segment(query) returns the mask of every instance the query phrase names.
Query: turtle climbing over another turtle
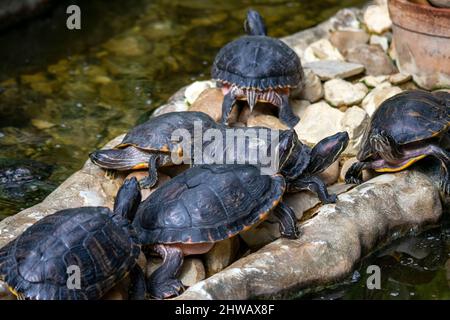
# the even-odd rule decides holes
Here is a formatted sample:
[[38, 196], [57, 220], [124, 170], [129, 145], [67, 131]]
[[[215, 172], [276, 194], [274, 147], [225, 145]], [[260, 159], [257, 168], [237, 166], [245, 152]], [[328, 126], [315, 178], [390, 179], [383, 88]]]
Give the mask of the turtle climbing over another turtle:
[[90, 155], [91, 161], [102, 168], [107, 169], [122, 171], [144, 169], [148, 169], [149, 176], [140, 181], [141, 187], [146, 188], [152, 187], [158, 182], [158, 167], [173, 165], [172, 153], [176, 153], [180, 159], [183, 155], [182, 141], [172, 141], [172, 135], [178, 130], [186, 130], [191, 137], [194, 137], [194, 129], [196, 124], [204, 131], [213, 128], [221, 127], [213, 119], [203, 112], [171, 112], [152, 118], [144, 123], [137, 126], [128, 132], [120, 144], [111, 149], [93, 151]]
[[225, 45], [217, 54], [211, 72], [212, 78], [222, 83], [222, 90], [225, 96], [222, 107], [222, 123], [226, 124], [233, 105], [239, 100], [246, 100], [252, 111], [258, 101], [272, 104], [279, 107], [279, 118], [292, 129], [300, 120], [293, 112], [289, 103], [290, 88], [301, 86], [304, 78], [304, 74], [299, 57], [290, 47], [280, 40], [268, 36], [265, 24], [259, 13], [253, 10], [249, 10], [244, 25], [244, 29], [248, 35], [244, 36]]
[[414, 163], [428, 156], [433, 156], [441, 162], [440, 188], [444, 194], [450, 195], [450, 154], [444, 142], [448, 142], [448, 132], [450, 124], [450, 94], [442, 91], [433, 93], [417, 90], [413, 90], [400, 93], [383, 102], [373, 115], [363, 137], [361, 148], [357, 155], [358, 162], [354, 163], [347, 172], [345, 177], [346, 183], [362, 183], [362, 169], [372, 169], [378, 172], [396, 172], [407, 168]]
[[[84, 207], [62, 210], [45, 217], [27, 229], [23, 234], [0, 249], [0, 280], [6, 282], [10, 290], [20, 299], [51, 300], [92, 300], [100, 298], [127, 275], [131, 276], [130, 299], [143, 299], [146, 291], [144, 274], [137, 262], [141, 249], [131, 224], [141, 199], [138, 182], [135, 178], [124, 182], [117, 195], [114, 206], [114, 212], [105, 207]], [[79, 273], [79, 287], [68, 278], [78, 267]]]
[[[139, 207], [133, 225], [143, 246], [147, 245], [163, 257], [163, 264], [148, 277], [147, 288], [150, 296], [157, 298], [166, 298], [180, 293], [184, 287], [176, 277], [182, 265], [184, 255], [205, 253], [211, 249], [214, 243], [234, 236], [248, 229], [268, 217], [269, 213], [273, 212], [280, 222], [280, 231], [283, 237], [294, 238], [298, 236], [295, 213], [281, 201], [285, 192], [295, 192], [306, 188], [317, 192], [322, 200], [327, 202], [336, 201], [336, 196], [328, 194], [322, 181], [314, 178], [316, 174], [335, 161], [348, 142], [348, 134], [344, 132], [323, 140], [311, 150], [308, 146], [292, 144], [298, 148], [285, 148], [281, 145], [280, 157], [281, 173], [270, 175], [261, 174], [261, 167], [247, 164], [211, 165], [198, 165], [187, 170], [175, 177], [152, 193]], [[297, 138], [291, 131], [290, 138], [283, 140], [287, 145], [293, 145], [287, 140]]]

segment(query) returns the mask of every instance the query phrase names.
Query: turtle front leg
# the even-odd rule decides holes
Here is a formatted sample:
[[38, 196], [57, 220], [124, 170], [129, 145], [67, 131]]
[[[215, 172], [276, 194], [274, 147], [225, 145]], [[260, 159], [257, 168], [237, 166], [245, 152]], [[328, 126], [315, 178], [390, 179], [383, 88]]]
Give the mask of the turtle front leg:
[[290, 105], [289, 100], [289, 96], [285, 94], [281, 95], [281, 104], [279, 107], [279, 118], [280, 120], [291, 128], [295, 127], [295, 125], [299, 122], [300, 118], [294, 114]]
[[225, 93], [224, 99], [222, 105], [222, 113], [221, 124], [228, 125], [228, 119], [233, 107], [236, 102], [236, 94], [234, 90], [230, 89], [226, 95]]
[[428, 147], [427, 154], [433, 156], [441, 161], [441, 171], [442, 171], [440, 176], [439, 187], [444, 194], [450, 195], [450, 153], [442, 148], [436, 145], [432, 145]]
[[151, 297], [158, 299], [163, 299], [179, 295], [184, 289], [184, 287], [180, 280], [176, 278], [180, 270], [183, 263], [183, 253], [181, 249], [177, 247], [159, 244], [154, 246], [154, 250], [163, 258], [163, 262], [161, 266], [152, 273], [147, 281], [147, 289]]
[[299, 236], [299, 231], [296, 224], [297, 221], [295, 213], [289, 206], [281, 202], [280, 202], [274, 210], [274, 215], [279, 222], [280, 226], [280, 232], [281, 236], [290, 239], [297, 239]]
[[310, 176], [308, 177], [300, 178], [296, 180], [292, 183], [291, 190], [299, 191], [302, 190], [309, 190], [316, 193], [322, 203], [326, 204], [331, 203], [335, 203], [337, 199], [336, 194], [329, 194], [325, 184], [319, 177], [315, 176]]
[[156, 184], [158, 180], [158, 171], [157, 171], [159, 167], [159, 159], [158, 155], [151, 155], [149, 156], [148, 167], [148, 177], [142, 178], [139, 182], [140, 186], [142, 189], [151, 188], [156, 185]]
[[146, 290], [145, 276], [143, 271], [137, 263], [132, 269], [130, 272], [130, 285], [128, 293], [128, 299], [131, 300], [145, 300]]
[[348, 184], [361, 184], [363, 181], [363, 172], [361, 172], [365, 169], [370, 169], [370, 163], [357, 161], [359, 162], [357, 162], [353, 163], [347, 171], [345, 175], [345, 182]]

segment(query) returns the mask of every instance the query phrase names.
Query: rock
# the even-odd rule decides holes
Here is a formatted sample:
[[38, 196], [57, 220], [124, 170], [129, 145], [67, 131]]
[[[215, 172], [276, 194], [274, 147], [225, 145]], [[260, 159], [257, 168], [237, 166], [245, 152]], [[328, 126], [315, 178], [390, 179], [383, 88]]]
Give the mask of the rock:
[[[151, 188], [141, 189], [142, 201], [143, 201], [149, 197], [156, 189], [171, 179], [170, 177], [162, 173], [158, 172], [158, 181], [156, 185], [155, 186]], [[144, 171], [134, 171], [129, 174], [125, 179], [129, 179], [133, 177], [136, 177], [138, 181], [148, 176], [148, 171], [146, 170]]]
[[380, 105], [384, 101], [389, 98], [403, 91], [399, 87], [393, 86], [388, 82], [384, 82], [371, 91], [364, 99], [361, 105], [364, 110], [371, 116]]
[[32, 125], [38, 129], [42, 130], [49, 129], [57, 125], [55, 124], [45, 120], [39, 119], [32, 119], [31, 121]]
[[316, 102], [321, 99], [324, 95], [324, 92], [321, 80], [312, 70], [308, 69], [304, 69], [305, 77], [305, 85], [299, 97], [301, 99], [307, 100], [312, 103]]
[[247, 122], [250, 116], [265, 115], [269, 115], [273, 116], [272, 110], [276, 109], [278, 108], [274, 107], [273, 109], [267, 108], [267, 104], [265, 104], [257, 103], [253, 110], [251, 111], [249, 107], [244, 107], [241, 111], [239, 115], [238, 122], [240, 122], [244, 124], [247, 124]]
[[324, 61], [319, 61], [307, 63], [304, 64], [304, 67], [310, 69], [323, 81], [328, 80], [335, 78], [340, 78], [344, 79], [361, 73], [364, 71], [364, 67], [362, 64], [350, 63], [341, 61], [333, 60], [322, 60]]
[[187, 87], [184, 93], [186, 101], [189, 105], [192, 105], [197, 99], [204, 90], [216, 87], [215, 82], [211, 81], [196, 81]]
[[389, 77], [389, 81], [394, 85], [398, 85], [403, 84], [411, 80], [412, 78], [411, 74], [397, 73], [395, 74], [394, 74]]
[[219, 272], [225, 268], [233, 262], [239, 249], [239, 237], [231, 237], [233, 238], [226, 239], [216, 243], [212, 249], [204, 255], [207, 278]]
[[346, 149], [342, 154], [349, 155], [356, 155], [356, 154], [360, 147], [361, 142], [365, 129], [368, 125], [370, 121], [370, 118], [366, 111], [359, 107], [354, 106], [349, 108], [345, 111], [344, 115], [340, 123], [342, 131], [346, 131], [349, 135], [349, 143]]
[[380, 76], [366, 76], [359, 80], [360, 81], [364, 83], [367, 87], [372, 88], [379, 86], [379, 85], [387, 80], [390, 77], [383, 75]]
[[279, 227], [279, 223], [273, 215], [269, 215], [268, 219], [246, 231], [239, 234], [242, 239], [251, 250], [256, 250], [273, 241], [280, 237]]
[[389, 46], [389, 41], [387, 37], [376, 35], [371, 35], [370, 38], [370, 45], [379, 45], [385, 52], [388, 50]]
[[359, 63], [365, 66], [367, 76], [368, 75], [378, 76], [381, 75], [389, 75], [398, 72], [396, 68], [392, 62], [380, 46], [376, 45], [361, 45], [352, 49], [347, 52], [346, 57], [349, 62]]
[[123, 38], [113, 38], [103, 45], [107, 50], [112, 52], [117, 55], [127, 57], [134, 57], [142, 55], [147, 51], [147, 43], [145, 39], [142, 39], [130, 36]]
[[205, 279], [205, 269], [202, 260], [198, 258], [188, 257], [184, 259], [184, 262], [180, 272], [179, 278], [185, 286], [189, 287], [194, 285], [200, 281]]
[[291, 100], [290, 102], [292, 110], [293, 110], [294, 114], [296, 114], [300, 119], [302, 118], [305, 111], [308, 106], [312, 104], [309, 101], [305, 100]]
[[338, 50], [344, 54], [350, 49], [362, 44], [367, 44], [369, 40], [369, 36], [366, 32], [362, 30], [356, 31], [337, 31], [331, 34], [330, 39], [331, 44], [333, 44]]
[[325, 39], [321, 39], [313, 43], [305, 50], [302, 61], [306, 63], [315, 61], [324, 60], [337, 60], [344, 61], [344, 58], [340, 52], [331, 44], [329, 40]]
[[[189, 111], [199, 111], [203, 112], [207, 114], [216, 121], [220, 121], [222, 114], [222, 107], [223, 97], [224, 97], [220, 88], [208, 88], [202, 92], [189, 109]], [[236, 121], [238, 116], [238, 108], [233, 108], [233, 109], [228, 120], [230, 124], [231, 123]]]
[[339, 160], [337, 160], [331, 164], [328, 168], [319, 174], [319, 176], [323, 181], [326, 185], [331, 185], [335, 183], [338, 180], [340, 171], [339, 168]]
[[333, 79], [328, 81], [324, 83], [325, 100], [335, 107], [345, 106], [349, 106], [360, 103], [366, 95], [368, 91], [367, 87], [363, 83], [359, 83], [353, 84], [344, 80], [340, 79]]
[[340, 123], [344, 115], [344, 113], [335, 108], [332, 107], [324, 101], [320, 101], [320, 102], [307, 106], [303, 112], [301, 119], [295, 127], [295, 130], [302, 141], [311, 145], [315, 144], [324, 138], [339, 132], [341, 129]]
[[258, 251], [240, 259], [224, 270], [190, 288], [176, 299], [222, 299], [283, 298], [292, 292], [316, 286], [323, 286], [340, 281], [350, 275], [363, 257], [380, 245], [384, 245], [412, 230], [418, 231], [437, 222], [443, 213], [437, 189], [425, 175], [414, 171], [405, 171], [400, 173], [381, 175], [347, 192], [340, 195], [337, 203], [320, 207], [315, 216], [300, 225], [300, 238], [296, 240], [280, 239], [267, 245]]
[[250, 115], [247, 121], [247, 126], [250, 127], [260, 126], [274, 129], [278, 129], [283, 130], [288, 129], [288, 126], [287, 126], [283, 123], [276, 117], [271, 115], [266, 115], [260, 114], [256, 115], [250, 114]]
[[[339, 177], [339, 181], [344, 182], [345, 182], [345, 175], [350, 167], [353, 163], [357, 162], [357, 161], [356, 157], [352, 157], [347, 159], [343, 162]], [[370, 171], [366, 170], [363, 170], [363, 175], [362, 177], [364, 182], [370, 180], [374, 175], [374, 173]]]
[[334, 16], [330, 20], [331, 30], [338, 31], [356, 31], [360, 30], [360, 22], [357, 16], [360, 10], [353, 8], [346, 8], [341, 10]]
[[392, 25], [392, 22], [389, 16], [389, 12], [387, 6], [371, 5], [367, 7], [367, 8], [364, 14], [364, 22], [370, 32], [380, 34], [390, 29]]
[[[296, 214], [296, 218], [299, 220], [303, 219], [304, 213], [312, 209], [321, 203], [316, 193], [308, 191], [301, 191], [303, 192], [292, 193], [284, 196], [284, 202], [292, 208]], [[338, 183], [328, 187], [327, 189], [329, 193], [333, 193], [338, 195], [347, 191], [352, 188], [352, 185], [342, 183]]]

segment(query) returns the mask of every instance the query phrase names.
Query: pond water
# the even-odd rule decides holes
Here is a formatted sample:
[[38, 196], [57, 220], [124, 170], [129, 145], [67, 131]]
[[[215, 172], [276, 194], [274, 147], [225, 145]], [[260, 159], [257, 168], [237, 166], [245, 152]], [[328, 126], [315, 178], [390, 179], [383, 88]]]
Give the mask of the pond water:
[[[16, 196], [16, 190], [0, 190], [0, 220], [40, 201], [59, 184], [82, 166], [90, 152], [149, 116], [151, 112], [179, 88], [195, 80], [208, 79], [211, 63], [219, 48], [232, 39], [242, 34], [242, 22], [249, 7], [259, 10], [268, 24], [270, 35], [281, 37], [312, 26], [334, 14], [340, 8], [364, 4], [362, 0], [289, 1], [285, 0], [257, 1], [167, 0], [97, 1], [59, 1], [59, 5], [40, 17], [13, 29], [0, 32], [0, 134], [0, 165], [22, 164], [28, 160], [38, 161], [48, 172], [38, 172], [46, 179], [27, 187], [25, 197]], [[378, 264], [383, 267], [382, 290], [374, 292], [365, 289], [365, 265], [347, 282], [317, 294], [308, 294], [314, 298], [449, 298], [448, 275], [445, 270], [445, 263], [449, 256], [449, 242], [450, 228], [448, 222], [440, 228], [412, 239], [404, 247], [426, 246], [428, 254], [420, 260], [402, 252], [393, 251], [367, 260], [369, 264]], [[82, 11], [82, 31], [70, 31], [65, 28], [65, 7], [70, 3], [78, 3]]]

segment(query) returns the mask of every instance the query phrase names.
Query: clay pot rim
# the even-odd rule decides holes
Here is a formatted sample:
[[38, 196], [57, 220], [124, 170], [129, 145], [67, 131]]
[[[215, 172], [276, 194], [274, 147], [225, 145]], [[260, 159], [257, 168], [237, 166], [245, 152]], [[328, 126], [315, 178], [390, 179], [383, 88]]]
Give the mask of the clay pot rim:
[[389, 12], [393, 25], [400, 28], [405, 29], [411, 32], [425, 34], [433, 37], [450, 38], [450, 8], [442, 8], [434, 7], [430, 5], [418, 4], [405, 0], [389, 0], [388, 3]]

